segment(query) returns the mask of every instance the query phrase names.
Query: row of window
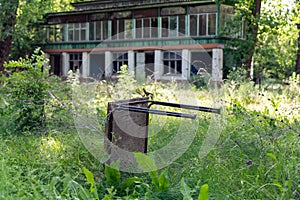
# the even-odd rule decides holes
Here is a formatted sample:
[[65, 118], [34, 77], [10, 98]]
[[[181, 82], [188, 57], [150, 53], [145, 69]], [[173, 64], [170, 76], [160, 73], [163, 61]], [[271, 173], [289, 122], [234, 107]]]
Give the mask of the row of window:
[[[163, 54], [164, 74], [167, 75], [180, 75], [182, 72], [182, 58], [181, 51], [165, 51]], [[115, 74], [120, 70], [122, 65], [128, 65], [128, 53], [124, 52], [116, 52], [114, 53], [113, 54], [113, 74]], [[80, 53], [72, 53], [70, 54], [69, 55], [69, 62], [70, 70], [74, 71], [78, 70], [82, 71], [81, 67], [82, 65], [82, 54]]]
[[52, 25], [48, 27], [48, 33], [47, 38], [49, 42], [61, 42], [65, 41], [69, 42], [78, 41], [99, 41], [108, 39], [111, 33], [113, 39], [122, 39], [145, 38], [174, 37], [185, 36], [188, 32], [190, 36], [209, 36], [216, 35], [217, 31], [217, 21], [215, 13], [207, 13], [205, 14], [191, 14], [187, 21], [185, 15], [175, 16], [167, 16], [161, 17], [161, 26], [157, 17], [141, 18], [133, 20], [131, 19], [117, 19], [110, 22], [108, 21], [98, 21], [86, 23], [72, 23], [60, 25]]

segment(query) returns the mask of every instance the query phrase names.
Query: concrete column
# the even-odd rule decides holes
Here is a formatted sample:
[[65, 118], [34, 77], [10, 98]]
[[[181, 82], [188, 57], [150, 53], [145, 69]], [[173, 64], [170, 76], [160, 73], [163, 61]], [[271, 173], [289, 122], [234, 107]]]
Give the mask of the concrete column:
[[144, 83], [146, 81], [145, 64], [145, 53], [143, 52], [138, 52], [136, 58], [136, 78], [139, 83]]
[[223, 49], [213, 49], [212, 68], [212, 80], [213, 82], [218, 84], [218, 86], [221, 82], [223, 77]]
[[68, 54], [65, 52], [63, 52], [62, 55], [62, 75], [64, 76], [68, 76], [68, 72], [70, 68], [69, 64], [68, 60], [69, 62]]
[[164, 67], [163, 66], [163, 54], [161, 50], [155, 50], [155, 57], [154, 61], [155, 59], [154, 63], [155, 61], [154, 70], [154, 79], [160, 79], [163, 74]]
[[113, 61], [112, 52], [108, 51], [106, 51], [105, 54], [105, 78], [111, 77], [113, 72]]
[[128, 51], [128, 72], [130, 73], [134, 73], [135, 69], [135, 62], [134, 55], [134, 51]]
[[186, 80], [190, 77], [190, 51], [187, 49], [183, 49], [182, 52], [182, 77], [185, 81]]
[[81, 68], [82, 70], [82, 76], [83, 78], [87, 78], [89, 75], [89, 70], [90, 72], [89, 67], [89, 56], [87, 52], [83, 52], [82, 58], [83, 60]]

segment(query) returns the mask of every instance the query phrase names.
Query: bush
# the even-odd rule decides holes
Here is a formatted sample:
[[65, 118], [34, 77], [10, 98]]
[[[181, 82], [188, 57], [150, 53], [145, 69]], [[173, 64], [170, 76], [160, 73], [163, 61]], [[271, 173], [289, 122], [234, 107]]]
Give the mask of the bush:
[[2, 105], [0, 114], [9, 121], [5, 126], [7, 131], [14, 132], [32, 130], [39, 127], [43, 127], [45, 123], [45, 115], [44, 111], [45, 101], [49, 95], [47, 91], [51, 86], [50, 82], [48, 80], [49, 74], [48, 69], [44, 67], [45, 61], [44, 54], [39, 52], [38, 48], [31, 57], [21, 58], [17, 61], [11, 61], [5, 64], [5, 67], [8, 75], [1, 77], [2, 87], [1, 86], [2, 99], [1, 97]]

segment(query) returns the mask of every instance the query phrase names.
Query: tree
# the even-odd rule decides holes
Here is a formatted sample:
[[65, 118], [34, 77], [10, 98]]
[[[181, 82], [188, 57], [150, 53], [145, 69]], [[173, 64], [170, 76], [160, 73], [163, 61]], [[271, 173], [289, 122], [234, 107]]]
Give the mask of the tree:
[[298, 45], [298, 48], [296, 57], [296, 61], [295, 72], [298, 74], [300, 74], [300, 22], [299, 18], [300, 4], [299, 0], [296, 0], [296, 10], [295, 8], [298, 17], [297, 17], [296, 21], [297, 20], [298, 37], [297, 41]]
[[17, 59], [20, 57], [24, 57], [31, 54], [34, 50], [36, 46], [41, 43], [44, 36], [43, 29], [41, 29], [41, 25], [44, 21], [45, 14], [50, 12], [67, 11], [72, 9], [70, 3], [76, 0], [19, 0], [20, 4], [19, 6], [17, 20], [15, 27], [15, 31], [13, 39], [13, 45], [11, 55], [12, 59]]
[[230, 45], [235, 48], [234, 54], [236, 59], [241, 61], [242, 64], [247, 71], [247, 76], [249, 79], [251, 66], [254, 70], [254, 80], [258, 83], [263, 75], [274, 78], [284, 79], [289, 76], [290, 76], [295, 67], [296, 38], [297, 32], [295, 24], [296, 23], [295, 16], [298, 16], [298, 12], [291, 12], [293, 4], [285, 4], [286, 1], [282, 0], [276, 1], [268, 0], [264, 0], [260, 2], [254, 0], [238, 1], [235, 5], [236, 15], [232, 23], [224, 33], [228, 32], [232, 35], [240, 35], [236, 33], [240, 31], [241, 22], [246, 25], [244, 29], [245, 30], [244, 37], [231, 40]]
[[258, 38], [258, 30], [260, 21], [262, 0], [238, 0], [236, 5], [236, 9], [237, 9], [240, 16], [239, 16], [247, 26], [247, 28], [245, 38], [247, 42], [247, 45], [243, 46], [243, 47], [247, 53], [248, 54], [244, 55], [244, 59], [243, 64], [247, 72], [247, 78], [250, 78], [250, 73], [252, 65], [253, 57]]
[[9, 0], [11, 1], [4, 0], [0, 0], [0, 14], [1, 18], [0, 25], [1, 32], [0, 33], [0, 71], [4, 74], [4, 70], [3, 63], [9, 60], [9, 55], [11, 51], [12, 47], [13, 38], [14, 28], [16, 21], [18, 5], [19, 5], [19, 0]]
[[20, 57], [24, 57], [31, 54], [37, 46], [42, 40], [43, 35], [41, 33], [41, 23], [43, 23], [45, 14], [50, 12], [65, 11], [72, 9], [70, 3], [75, 2], [82, 1], [80, 0], [0, 0], [0, 26], [1, 30], [0, 37], [0, 71], [4, 72], [3, 63], [8, 61], [11, 57], [16, 60]]
[[297, 29], [295, 25], [295, 19], [296, 13], [292, 12], [292, 4], [287, 4], [283, 1], [268, 1], [262, 5], [262, 9], [259, 30], [258, 39], [254, 56], [254, 61], [253, 63], [255, 71], [256, 79], [259, 79], [262, 75], [265, 77], [278, 79], [283, 80], [290, 76], [294, 70], [295, 62], [296, 61], [295, 54], [297, 46], [296, 42], [297, 40]]

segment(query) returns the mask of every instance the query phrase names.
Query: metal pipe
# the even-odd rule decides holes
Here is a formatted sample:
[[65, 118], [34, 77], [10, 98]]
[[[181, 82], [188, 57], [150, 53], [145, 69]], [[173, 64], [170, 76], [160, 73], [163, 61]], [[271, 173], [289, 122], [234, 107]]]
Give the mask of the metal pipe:
[[131, 105], [143, 103], [151, 103], [148, 106], [149, 109], [152, 105], [155, 105], [167, 106], [171, 107], [180, 108], [192, 110], [200, 111], [204, 112], [220, 114], [220, 109], [214, 108], [204, 107], [200, 106], [196, 106], [183, 104], [171, 103], [167, 102], [163, 102], [151, 100], [143, 100], [139, 101], [127, 102], [121, 105]]
[[147, 108], [132, 106], [127, 106], [122, 104], [118, 104], [116, 108], [118, 110], [132, 111], [133, 112], [147, 113], [161, 115], [171, 116], [176, 117], [187, 118], [191, 119], [195, 119], [197, 115], [193, 114], [187, 114], [175, 112], [164, 111], [158, 110]]
[[200, 111], [213, 113], [220, 114], [220, 109], [206, 107], [196, 106], [189, 105], [183, 104], [171, 103], [167, 102], [151, 101], [153, 100], [149, 101], [150, 103], [148, 107], [150, 108], [151, 106], [155, 104], [155, 105], [159, 105], [173, 107], [186, 109]]

